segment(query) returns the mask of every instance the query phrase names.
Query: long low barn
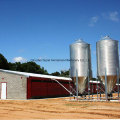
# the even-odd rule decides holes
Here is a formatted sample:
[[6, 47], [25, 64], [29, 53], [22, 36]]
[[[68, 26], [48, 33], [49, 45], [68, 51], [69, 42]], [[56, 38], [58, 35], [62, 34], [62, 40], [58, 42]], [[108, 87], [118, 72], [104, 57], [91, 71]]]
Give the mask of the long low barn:
[[70, 83], [73, 87], [73, 84], [71, 78], [61, 77], [54, 76], [48, 75], [37, 74], [31, 73], [21, 72], [6, 70], [0, 69], [0, 98], [3, 99], [27, 99], [49, 97], [67, 96], [69, 95], [69, 92], [64, 89], [63, 86], [69, 90], [70, 90]]
[[[70, 95], [69, 91], [74, 91], [75, 89], [75, 87], [73, 83], [71, 78], [61, 77], [54, 76], [48, 75], [37, 74], [31, 73], [21, 72], [6, 70], [0, 69], [0, 99], [27, 99], [40, 98], [57, 97], [68, 96]], [[101, 89], [103, 93], [104, 91], [104, 87], [99, 83], [101, 82], [94, 81], [90, 81], [90, 94], [94, 94], [97, 93], [97, 82], [98, 84], [98, 93]], [[115, 85], [113, 92], [118, 91], [118, 85]], [[87, 95], [88, 88], [86, 88], [86, 93]], [[74, 89], [74, 90], [72, 89], [73, 87]], [[75, 94], [75, 92], [72, 93]]]

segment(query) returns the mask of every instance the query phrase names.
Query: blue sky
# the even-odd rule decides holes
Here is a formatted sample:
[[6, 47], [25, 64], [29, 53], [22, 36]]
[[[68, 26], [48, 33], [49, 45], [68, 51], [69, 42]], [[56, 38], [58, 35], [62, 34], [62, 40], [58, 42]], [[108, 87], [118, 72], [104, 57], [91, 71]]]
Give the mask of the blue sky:
[[[0, 52], [7, 58], [9, 62], [13, 62], [21, 60], [22, 61], [41, 58], [44, 59], [64, 59], [69, 58], [69, 45], [81, 37], [87, 43], [91, 44], [91, 50], [92, 62], [93, 76], [96, 77], [96, 42], [101, 39], [101, 37], [108, 35], [113, 39], [120, 40], [120, 0], [0, 0]], [[70, 62], [36, 62], [48, 70], [49, 73], [62, 70], [68, 70], [70, 66]]]

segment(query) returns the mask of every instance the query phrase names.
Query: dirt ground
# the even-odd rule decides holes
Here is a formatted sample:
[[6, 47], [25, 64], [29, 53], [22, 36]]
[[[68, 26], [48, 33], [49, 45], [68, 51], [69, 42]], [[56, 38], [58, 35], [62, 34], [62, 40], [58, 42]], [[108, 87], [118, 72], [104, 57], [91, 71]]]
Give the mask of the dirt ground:
[[31, 119], [120, 119], [120, 102], [93, 102], [81, 101], [77, 102], [73, 101], [69, 101], [69, 98], [56, 98], [52, 99], [47, 99], [29, 100], [0, 100], [0, 120], [5, 120], [3, 119], [9, 120], [18, 119], [22, 119], [26, 120]]

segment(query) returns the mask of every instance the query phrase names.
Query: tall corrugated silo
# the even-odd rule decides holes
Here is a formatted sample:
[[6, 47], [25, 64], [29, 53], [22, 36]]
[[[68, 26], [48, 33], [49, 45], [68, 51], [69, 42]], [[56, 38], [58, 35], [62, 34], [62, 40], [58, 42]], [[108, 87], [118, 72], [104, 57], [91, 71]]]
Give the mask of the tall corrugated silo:
[[112, 94], [112, 91], [116, 83], [117, 79], [117, 70], [119, 70], [119, 51], [118, 47], [119, 49], [118, 45], [119, 45], [117, 40], [114, 40], [109, 37], [110, 36], [106, 36], [104, 37], [99, 41], [98, 41], [96, 45], [97, 53], [97, 76], [100, 78], [104, 85], [105, 85], [105, 79], [106, 77], [107, 89], [107, 94], [110, 95]]
[[74, 83], [76, 84], [76, 73], [77, 71], [78, 79], [78, 90], [80, 94], [84, 94], [85, 89], [87, 84], [87, 80], [88, 76], [91, 77], [92, 77], [91, 64], [91, 55], [90, 44], [87, 43], [82, 40], [77, 40], [76, 42], [70, 45], [70, 75]]

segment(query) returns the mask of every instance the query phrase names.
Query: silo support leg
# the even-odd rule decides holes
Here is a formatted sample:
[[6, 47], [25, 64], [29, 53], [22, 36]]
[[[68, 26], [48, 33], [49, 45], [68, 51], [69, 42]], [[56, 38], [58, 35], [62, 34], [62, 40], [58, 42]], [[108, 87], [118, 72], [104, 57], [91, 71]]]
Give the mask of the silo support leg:
[[89, 68], [88, 70], [88, 99], [90, 99], [90, 83], [89, 72]]
[[98, 99], [98, 78], [97, 80], [97, 101]]
[[119, 99], [119, 68], [117, 68], [117, 79], [118, 91], [118, 101]]
[[76, 69], [76, 95], [78, 101], [78, 73]]
[[107, 90], [107, 80], [106, 69], [105, 70], [105, 91], [106, 101], [108, 101], [108, 97]]

